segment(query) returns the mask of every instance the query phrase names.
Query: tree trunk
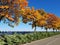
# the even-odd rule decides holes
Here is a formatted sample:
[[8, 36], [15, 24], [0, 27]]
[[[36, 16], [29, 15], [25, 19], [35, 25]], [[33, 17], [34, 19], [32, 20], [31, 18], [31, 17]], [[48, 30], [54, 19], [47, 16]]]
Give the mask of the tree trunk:
[[55, 29], [53, 27], [53, 33]]
[[53, 31], [54, 33], [54, 30]]
[[34, 33], [36, 33], [36, 24], [35, 26]]
[[46, 28], [46, 32], [47, 34], [47, 30]]
[[47, 32], [47, 28], [45, 28], [46, 30], [46, 34]]
[[56, 31], [57, 33], [57, 28]]

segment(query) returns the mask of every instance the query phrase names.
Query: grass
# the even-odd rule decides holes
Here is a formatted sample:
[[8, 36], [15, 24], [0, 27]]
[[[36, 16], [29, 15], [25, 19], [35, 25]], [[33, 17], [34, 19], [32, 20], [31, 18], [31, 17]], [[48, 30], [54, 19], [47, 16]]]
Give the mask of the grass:
[[49, 37], [60, 34], [60, 32], [46, 32], [48, 33], [44, 32], [35, 32], [37, 33], [32, 33], [24, 34], [20, 34], [14, 33], [13, 35], [3, 34], [5, 35], [0, 35], [0, 44], [3, 45], [18, 45], [22, 44], [29, 43], [33, 41], [39, 40], [45, 38]]

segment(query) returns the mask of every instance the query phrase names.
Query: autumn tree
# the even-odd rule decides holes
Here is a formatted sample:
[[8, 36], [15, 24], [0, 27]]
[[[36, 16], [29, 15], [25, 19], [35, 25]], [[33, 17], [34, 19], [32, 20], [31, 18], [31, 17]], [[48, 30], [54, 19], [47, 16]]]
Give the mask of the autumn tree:
[[3, 21], [4, 23], [8, 23], [9, 26], [13, 27], [14, 24], [18, 25], [20, 21], [21, 16], [22, 18], [23, 23], [25, 23], [25, 24], [29, 22], [31, 22], [33, 23], [31, 24], [33, 29], [35, 26], [35, 30], [36, 32], [36, 27], [45, 27], [45, 28], [47, 32], [48, 27], [50, 29], [51, 28], [56, 29], [60, 29], [60, 20], [59, 22], [60, 19], [60, 18], [59, 18], [53, 14], [49, 13], [46, 12], [42, 9], [35, 10], [33, 6], [32, 8], [28, 7], [28, 3], [27, 0], [0, 0], [0, 21]]
[[[48, 29], [53, 28], [53, 33], [56, 28], [56, 31], [58, 26], [59, 28], [60, 24], [59, 19], [60, 20], [57, 16], [53, 15], [55, 14], [48, 13], [46, 16], [47, 25], [44, 27], [50, 28]], [[58, 21], [59, 23], [57, 23]]]
[[13, 23], [18, 24], [20, 20], [19, 20], [21, 13], [20, 14], [21, 10], [23, 10], [27, 5], [28, 7], [28, 3], [27, 0], [0, 0], [0, 21], [3, 20], [4, 20], [5, 23], [8, 23], [9, 26], [13, 26], [10, 24], [14, 24], [11, 22], [15, 22]]

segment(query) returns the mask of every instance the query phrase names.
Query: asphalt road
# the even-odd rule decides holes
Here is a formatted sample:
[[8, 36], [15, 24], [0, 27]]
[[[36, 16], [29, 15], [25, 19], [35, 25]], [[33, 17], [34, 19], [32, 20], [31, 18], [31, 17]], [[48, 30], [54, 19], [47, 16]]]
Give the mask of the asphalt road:
[[56, 35], [56, 36], [51, 37], [39, 40], [31, 42], [32, 43], [23, 44], [26, 45], [60, 45], [60, 35]]

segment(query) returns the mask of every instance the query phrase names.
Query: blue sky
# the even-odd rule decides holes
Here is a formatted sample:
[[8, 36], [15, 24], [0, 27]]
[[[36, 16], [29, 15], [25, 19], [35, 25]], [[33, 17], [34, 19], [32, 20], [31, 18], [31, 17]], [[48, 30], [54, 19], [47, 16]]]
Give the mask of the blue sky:
[[[56, 16], [60, 17], [60, 5], [59, 7], [60, 3], [60, 0], [28, 0], [30, 8], [31, 7], [33, 6], [35, 9], [44, 9], [46, 12], [55, 14]], [[14, 27], [14, 28], [9, 27], [8, 25], [1, 22], [0, 25], [0, 30], [3, 31], [33, 31], [32, 27], [30, 26], [32, 25], [25, 24], [24, 25], [21, 21], [19, 25]], [[45, 29], [37, 28], [37, 31], [42, 30], [43, 30]]]

